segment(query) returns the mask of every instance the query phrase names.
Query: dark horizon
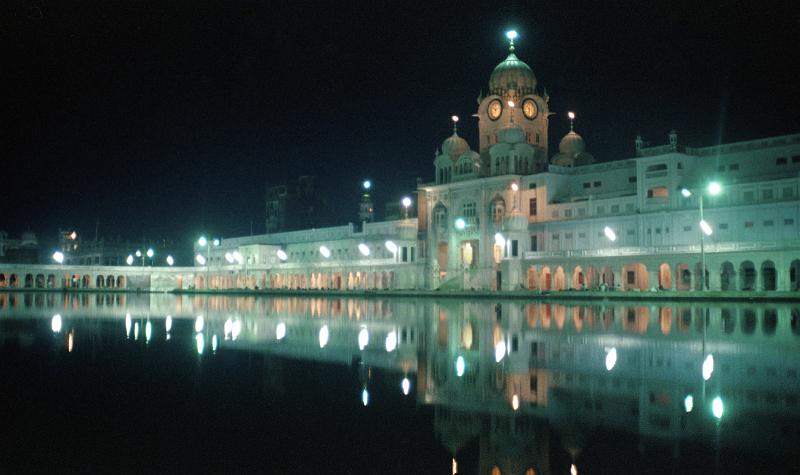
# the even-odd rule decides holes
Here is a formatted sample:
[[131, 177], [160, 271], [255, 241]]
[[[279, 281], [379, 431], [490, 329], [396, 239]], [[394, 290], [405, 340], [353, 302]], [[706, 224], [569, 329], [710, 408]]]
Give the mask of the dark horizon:
[[334, 206], [325, 222], [338, 225], [356, 221], [361, 180], [371, 178], [378, 210], [388, 200], [414, 191], [417, 176], [428, 182], [433, 176], [433, 152], [451, 132], [450, 115], [460, 115], [459, 133], [476, 149], [475, 98], [486, 89], [490, 72], [506, 55], [505, 29], [518, 29], [517, 55], [531, 67], [551, 99], [550, 156], [569, 127], [566, 110], [577, 112], [576, 129], [599, 162], [633, 157], [633, 140], [638, 132], [652, 144], [666, 143], [668, 130], [677, 128], [681, 142], [695, 147], [800, 132], [800, 85], [789, 76], [789, 67], [800, 59], [794, 40], [799, 10], [790, 7], [728, 2], [613, 5], [545, 3], [533, 5], [516, 3], [487, 11], [459, 3], [442, 6], [384, 2], [364, 5], [221, 2], [147, 4], [30, 1], [9, 3], [0, 24], [10, 47], [5, 104], [11, 122], [0, 139], [6, 147], [0, 227], [12, 237], [31, 229], [43, 240], [52, 239], [58, 227], [75, 229], [92, 238], [99, 220], [99, 236], [190, 241], [201, 234], [232, 237], [263, 232], [265, 186], [283, 183], [300, 175], [316, 175], [320, 193]]

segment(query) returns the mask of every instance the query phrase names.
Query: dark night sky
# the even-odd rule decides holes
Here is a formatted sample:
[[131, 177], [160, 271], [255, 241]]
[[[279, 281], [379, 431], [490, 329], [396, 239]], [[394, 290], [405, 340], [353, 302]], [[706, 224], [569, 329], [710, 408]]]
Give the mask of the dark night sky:
[[0, 227], [15, 235], [29, 228], [47, 239], [60, 225], [93, 236], [96, 219], [104, 236], [192, 239], [202, 232], [231, 236], [263, 231], [264, 188], [304, 173], [317, 175], [320, 191], [331, 203], [331, 223], [355, 221], [360, 180], [366, 176], [375, 180], [377, 202], [414, 190], [416, 176], [431, 180], [433, 151], [450, 133], [450, 114], [462, 115], [461, 134], [476, 148], [475, 101], [495, 65], [507, 55], [503, 32], [511, 25], [519, 30], [518, 52], [551, 96], [551, 143], [556, 144], [569, 127], [562, 113], [574, 109], [579, 116], [576, 128], [586, 138], [588, 149], [601, 161], [631, 157], [636, 132], [655, 143], [664, 143], [669, 128], [678, 128], [682, 142], [697, 146], [800, 131], [800, 82], [790, 71], [800, 63], [797, 35], [800, 15], [791, 2], [563, 2], [412, 2], [134, 1], [10, 0], [0, 7], [4, 125], [1, 132]]

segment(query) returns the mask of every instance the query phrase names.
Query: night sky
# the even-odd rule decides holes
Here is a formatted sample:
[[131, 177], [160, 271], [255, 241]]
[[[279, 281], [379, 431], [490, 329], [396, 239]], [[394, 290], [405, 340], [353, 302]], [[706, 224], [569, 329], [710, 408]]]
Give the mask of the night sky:
[[637, 132], [655, 144], [666, 143], [669, 128], [677, 128], [682, 142], [696, 146], [800, 132], [800, 82], [792, 71], [800, 62], [797, 34], [800, 15], [791, 2], [512, 2], [412, 2], [132, 1], [10, 0], [0, 6], [4, 127], [0, 128], [1, 172], [0, 228], [14, 236], [28, 229], [53, 239], [58, 228], [74, 228], [92, 238], [98, 221], [100, 236], [190, 240], [202, 234], [233, 236], [263, 232], [265, 187], [304, 174], [317, 175], [319, 192], [330, 203], [328, 223], [356, 221], [360, 180], [372, 178], [378, 205], [415, 189], [416, 178], [433, 179], [433, 152], [451, 132], [450, 115], [461, 115], [460, 133], [476, 148], [476, 96], [487, 87], [490, 72], [508, 53], [503, 32], [511, 26], [519, 31], [517, 55], [530, 65], [550, 96], [552, 145], [568, 130], [567, 109], [577, 112], [576, 130], [585, 137], [588, 149], [600, 162], [631, 157]]

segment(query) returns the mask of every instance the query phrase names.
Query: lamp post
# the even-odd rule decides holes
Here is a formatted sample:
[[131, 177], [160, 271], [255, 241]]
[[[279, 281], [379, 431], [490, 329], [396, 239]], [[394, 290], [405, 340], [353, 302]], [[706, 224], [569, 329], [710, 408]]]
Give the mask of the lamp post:
[[[700, 279], [701, 291], [707, 290], [706, 267], [704, 244], [704, 240], [706, 235], [710, 236], [713, 231], [710, 225], [704, 219], [704, 193], [701, 189], [698, 193], [699, 201], [699, 212], [700, 242], [701, 264]], [[706, 188], [705, 192], [712, 196], [718, 195], [722, 190], [721, 185], [717, 182], [710, 182]], [[681, 194], [686, 198], [691, 197], [693, 193], [688, 188], [681, 188]]]
[[408, 219], [408, 210], [412, 203], [412, 201], [410, 197], [407, 196], [402, 198], [401, 203], [404, 209], [405, 219]]
[[209, 288], [209, 270], [210, 264], [212, 260], [210, 254], [210, 250], [211, 246], [217, 247], [221, 244], [219, 238], [215, 238], [211, 241], [207, 240], [205, 236], [201, 236], [197, 242], [200, 247], [206, 247], [206, 257], [202, 259], [203, 255], [198, 255], [195, 260], [201, 265], [206, 265], [206, 278], [205, 280], [206, 288]]

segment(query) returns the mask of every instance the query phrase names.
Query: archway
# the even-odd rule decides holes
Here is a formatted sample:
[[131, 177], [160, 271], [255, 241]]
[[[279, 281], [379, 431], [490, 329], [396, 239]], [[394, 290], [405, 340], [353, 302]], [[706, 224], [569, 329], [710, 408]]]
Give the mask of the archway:
[[610, 266], [604, 266], [602, 272], [602, 277], [601, 275], [602, 282], [607, 288], [611, 289], [615, 289], [615, 281], [613, 271]]
[[762, 286], [763, 290], [768, 291], [773, 291], [777, 289], [777, 275], [775, 265], [772, 261], [769, 260], [762, 262], [761, 266]]
[[725, 291], [732, 290], [736, 290], [736, 275], [734, 267], [731, 262], [726, 261], [721, 265], [720, 272], [720, 276], [721, 290]]
[[690, 269], [688, 264], [684, 263], [679, 263], [676, 267], [677, 278], [676, 283], [676, 290], [681, 291], [686, 291], [691, 290], [692, 286], [692, 272]]
[[646, 266], [642, 263], [636, 263], [623, 266], [623, 290], [629, 290], [634, 289], [643, 290], [647, 290], [648, 286], [648, 279]]
[[0, 273], [0, 288], [4, 288], [8, 286], [8, 279], [5, 273]]
[[572, 282], [571, 287], [574, 289], [582, 290], [586, 288], [586, 283], [584, 274], [581, 266], [577, 266], [573, 269], [572, 276]]
[[117, 277], [116, 288], [125, 288], [125, 282], [126, 284], [125, 276], [120, 275], [120, 276]]
[[32, 274], [26, 274], [24, 280], [24, 288], [32, 288], [34, 285], [34, 278]]
[[17, 274], [11, 274], [9, 280], [9, 285], [7, 285], [11, 288], [17, 288], [19, 285], [19, 279]]
[[95, 287], [97, 288], [101, 288], [105, 287], [104, 283], [105, 283], [104, 277], [101, 275], [97, 275], [95, 281]]
[[56, 287], [56, 277], [54, 274], [50, 274], [47, 276], [46, 287], [51, 289]]
[[36, 288], [44, 288], [46, 285], [46, 279], [44, 275], [42, 274], [37, 274], [36, 277], [35, 284]]
[[659, 281], [659, 290], [672, 290], [672, 274], [670, 266], [666, 263], [662, 263], [659, 267], [659, 273], [658, 277]]
[[108, 275], [106, 278], [106, 283], [105, 287], [108, 288], [114, 288], [115, 282], [114, 276], [112, 275]]
[[739, 272], [740, 276], [740, 289], [744, 291], [750, 291], [755, 290], [756, 278], [756, 271], [754, 265], [751, 261], [745, 261], [741, 263]]
[[558, 266], [555, 271], [553, 278], [553, 290], [564, 290], [566, 286], [566, 279], [564, 271], [562, 267]]
[[599, 284], [600, 279], [599, 278], [599, 274], [597, 270], [594, 266], [589, 266], [586, 271], [586, 287], [590, 289], [596, 289]]
[[800, 260], [794, 260], [790, 263], [789, 272], [789, 281], [790, 285], [789, 289], [792, 291], [796, 291], [800, 290]]
[[535, 267], [531, 266], [528, 270], [528, 289], [533, 290], [538, 289], [538, 275]]
[[85, 275], [82, 277], [81, 284], [81, 288], [89, 288], [91, 285], [91, 278], [89, 275]]
[[549, 267], [545, 266], [542, 270], [540, 276], [540, 284], [539, 288], [542, 290], [551, 290], [552, 284], [552, 276]]
[[694, 269], [695, 281], [693, 286], [695, 290], [702, 290], [705, 285], [705, 289], [709, 289], [709, 277], [708, 264], [706, 264], [706, 268], [703, 274], [702, 269], [702, 262], [695, 263]]

